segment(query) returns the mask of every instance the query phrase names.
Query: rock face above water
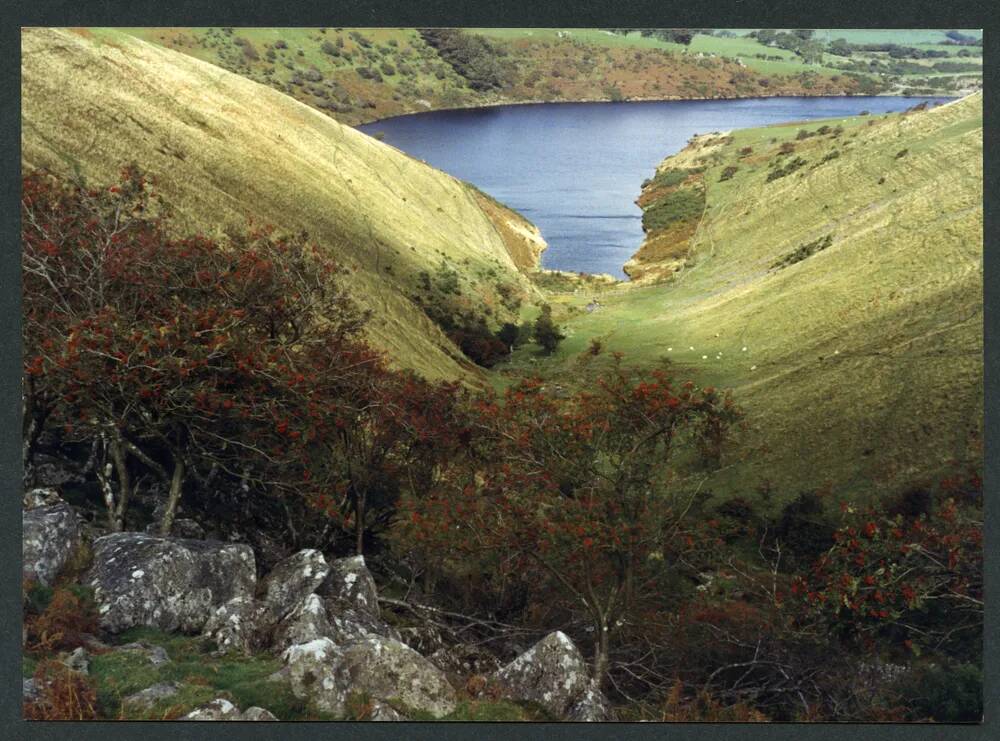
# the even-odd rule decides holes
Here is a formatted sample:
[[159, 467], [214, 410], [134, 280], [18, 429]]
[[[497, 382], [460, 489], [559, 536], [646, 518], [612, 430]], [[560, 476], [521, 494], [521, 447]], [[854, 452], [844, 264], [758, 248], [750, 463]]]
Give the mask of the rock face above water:
[[34, 490], [25, 496], [25, 504], [38, 505], [24, 511], [22, 515], [23, 561], [22, 573], [24, 578], [50, 587], [59, 572], [69, 559], [80, 540], [80, 526], [76, 513], [51, 490]]
[[287, 676], [296, 695], [311, 700], [322, 710], [336, 714], [345, 713], [348, 696], [351, 692], [362, 692], [377, 701], [397, 700], [414, 709], [428, 712], [438, 718], [454, 710], [456, 703], [455, 692], [442, 672], [414, 650], [390, 638], [371, 637], [342, 647], [326, 637], [308, 643], [291, 646], [283, 655], [287, 668]]
[[537, 702], [557, 718], [564, 718], [573, 713], [577, 715], [577, 720], [596, 720], [604, 712], [598, 708], [605, 708], [607, 703], [592, 682], [587, 665], [575, 644], [560, 630], [548, 635], [494, 674], [493, 681], [500, 689], [502, 696], [512, 699]]
[[115, 633], [137, 626], [148, 626], [167, 631], [195, 632], [201, 630], [217, 608], [236, 598], [252, 598], [256, 579], [253, 552], [248, 546], [217, 542], [166, 538], [131, 532], [107, 535], [94, 541], [94, 561], [86, 580], [94, 589], [102, 627]]

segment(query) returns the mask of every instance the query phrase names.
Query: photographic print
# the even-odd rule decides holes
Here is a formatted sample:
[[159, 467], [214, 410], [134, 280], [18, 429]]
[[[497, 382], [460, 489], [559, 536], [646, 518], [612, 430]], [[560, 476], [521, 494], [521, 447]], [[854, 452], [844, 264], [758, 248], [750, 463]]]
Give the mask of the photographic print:
[[20, 30], [23, 535], [23, 719], [76, 720], [981, 723], [983, 715], [983, 31], [974, 29], [281, 27], [29, 27]]

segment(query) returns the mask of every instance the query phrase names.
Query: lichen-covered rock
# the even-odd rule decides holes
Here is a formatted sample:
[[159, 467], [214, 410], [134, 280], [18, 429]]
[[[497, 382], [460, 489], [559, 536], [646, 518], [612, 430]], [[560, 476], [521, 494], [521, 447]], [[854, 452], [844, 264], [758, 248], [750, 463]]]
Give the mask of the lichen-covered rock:
[[24, 511], [41, 507], [51, 506], [64, 503], [58, 492], [55, 488], [47, 487], [40, 487], [28, 490], [24, 493], [22, 503]]
[[303, 644], [296, 644], [285, 650], [282, 657], [286, 667], [271, 677], [276, 680], [281, 679], [289, 682], [293, 692], [297, 697], [309, 700], [318, 710], [341, 715], [345, 709], [347, 691], [340, 672], [341, 665], [339, 661], [340, 655], [337, 647], [331, 639], [325, 637]]
[[80, 530], [78, 517], [68, 504], [60, 500], [55, 503], [35, 507], [22, 512], [23, 562], [22, 573], [24, 578], [48, 586], [52, 584], [56, 576], [69, 559], [79, 542]]
[[607, 699], [601, 691], [596, 682], [592, 681], [582, 695], [575, 700], [565, 715], [566, 720], [576, 722], [598, 722], [608, 720], [610, 716], [609, 704]]
[[391, 706], [384, 702], [374, 701], [371, 705], [371, 709], [368, 718], [369, 721], [378, 722], [397, 722], [406, 720], [407, 719]]
[[494, 674], [493, 679], [502, 696], [513, 699], [537, 702], [558, 718], [564, 717], [576, 701], [584, 696], [591, 684], [588, 667], [578, 649], [564, 633], [557, 631], [548, 635]]
[[248, 721], [277, 721], [278, 719], [269, 711], [263, 708], [254, 706], [249, 708], [242, 713], [241, 720]]
[[214, 609], [203, 627], [202, 634], [213, 641], [220, 652], [225, 653], [233, 652], [250, 654], [259, 647], [263, 639], [262, 633], [265, 609], [261, 603], [249, 596], [239, 596]]
[[354, 610], [377, 619], [380, 615], [377, 590], [375, 582], [365, 563], [364, 556], [360, 556], [338, 559], [331, 563], [329, 573], [316, 592], [339, 604], [342, 610]]
[[298, 608], [306, 597], [311, 594], [322, 584], [330, 572], [330, 568], [323, 556], [318, 550], [306, 549], [298, 552], [276, 565], [263, 581], [263, 602], [269, 618], [276, 621]]
[[36, 702], [41, 699], [41, 691], [35, 679], [31, 678], [23, 678], [23, 685], [22, 696], [23, 702], [30, 703]]
[[334, 631], [328, 620], [325, 606], [323, 600], [315, 594], [310, 594], [303, 600], [301, 604], [285, 617], [275, 628], [272, 646], [273, 650], [281, 651], [295, 644], [303, 644], [324, 637], [333, 637]]
[[159, 666], [170, 661], [169, 657], [165, 649], [159, 646], [142, 642], [131, 642], [133, 643], [124, 644], [115, 648], [114, 651], [133, 651], [141, 654], [154, 666]]
[[225, 699], [221, 698], [217, 698], [197, 708], [181, 718], [179, 720], [190, 721], [230, 721], [243, 720], [242, 714], [237, 706]]
[[497, 657], [487, 650], [472, 644], [456, 644], [438, 649], [428, 657], [429, 661], [446, 673], [461, 676], [492, 674], [500, 668], [501, 663]]
[[378, 637], [370, 637], [343, 648], [340, 659], [349, 680], [348, 687], [361, 691], [378, 700], [397, 700], [411, 708], [428, 712], [438, 718], [453, 711], [456, 705], [456, 694], [443, 672], [410, 647], [395, 640]]
[[240, 712], [239, 708], [224, 698], [217, 698], [195, 709], [180, 719], [186, 721], [277, 721], [276, 717], [268, 710], [256, 706], [248, 708], [245, 712]]
[[94, 541], [94, 561], [86, 580], [94, 590], [102, 627], [114, 634], [135, 626], [148, 626], [167, 631], [197, 632], [202, 629], [216, 608], [235, 598], [252, 596], [256, 579], [253, 552], [248, 546], [217, 542], [164, 538], [141, 533], [126, 532], [107, 535]]
[[310, 700], [320, 709], [337, 715], [345, 713], [348, 693], [361, 692], [378, 701], [398, 700], [407, 706], [440, 717], [455, 709], [456, 694], [442, 672], [411, 648], [390, 638], [371, 637], [339, 648], [329, 637], [289, 647], [283, 656], [288, 669], [287, 677], [296, 695]]
[[89, 673], [89, 666], [90, 656], [85, 648], [81, 646], [69, 653], [62, 658], [62, 663], [72, 670], [85, 675]]
[[124, 698], [123, 704], [134, 709], [146, 709], [150, 708], [158, 702], [165, 699], [172, 697], [177, 694], [180, 688], [179, 684], [175, 682], [165, 682], [155, 684], [151, 686]]
[[327, 599], [325, 603], [330, 631], [329, 635], [339, 645], [343, 645], [356, 642], [371, 637], [384, 637], [402, 643], [398, 632], [378, 617], [374, 617], [370, 613], [351, 609], [344, 609], [339, 601]]

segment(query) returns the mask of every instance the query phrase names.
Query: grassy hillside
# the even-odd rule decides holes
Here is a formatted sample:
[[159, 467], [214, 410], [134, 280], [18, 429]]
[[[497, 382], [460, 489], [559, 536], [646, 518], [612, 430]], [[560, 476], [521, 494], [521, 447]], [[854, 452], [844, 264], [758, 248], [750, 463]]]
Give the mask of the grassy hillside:
[[752, 39], [697, 35], [689, 47], [636, 33], [616, 33], [599, 29], [468, 29], [454, 37], [454, 46], [436, 46], [416, 29], [380, 28], [127, 28], [127, 33], [219, 66], [286, 93], [340, 121], [355, 124], [423, 110], [530, 101], [755, 97], [763, 95], [806, 95], [872, 93], [888, 88], [887, 82], [865, 70], [846, 72], [828, 64], [805, 62], [790, 51], [765, 46]]
[[533, 226], [501, 205], [491, 202], [488, 214], [477, 191], [274, 90], [214, 66], [120, 32], [34, 29], [22, 33], [22, 159], [24, 166], [82, 175], [94, 183], [112, 182], [122, 165], [133, 160], [157, 179], [158, 190], [186, 229], [216, 232], [252, 219], [289, 231], [304, 231], [354, 270], [350, 285], [359, 301], [375, 310], [371, 331], [373, 342], [389, 351], [395, 361], [433, 378], [474, 378], [479, 374], [420, 308], [419, 303], [450, 314], [481, 318], [492, 325], [519, 315], [522, 302], [533, 298], [536, 290], [518, 267], [531, 269], [544, 245]]
[[[639, 203], [681, 215], [689, 234], [675, 233], [669, 250], [643, 249], [635, 262], [659, 278], [684, 267], [665, 282], [562, 296], [559, 304], [570, 334], [550, 367], [524, 349], [515, 357], [515, 369], [538, 368], [568, 383], [586, 376], [588, 368], [604, 361], [585, 352], [592, 339], [642, 365], [671, 364], [677, 376], [732, 389], [749, 414], [747, 460], [719, 473], [706, 489], [754, 496], [753, 488], [769, 480], [779, 502], [805, 489], [830, 485], [836, 493], [857, 495], [915, 484], [942, 473], [951, 461], [981, 458], [983, 314], [982, 297], [982, 96], [978, 94], [931, 110], [760, 128], [696, 138], [687, 149], [665, 161], [645, 189]], [[683, 204], [671, 203], [683, 189], [703, 193], [703, 211], [691, 219]], [[596, 296], [601, 306], [587, 313], [582, 306]]]

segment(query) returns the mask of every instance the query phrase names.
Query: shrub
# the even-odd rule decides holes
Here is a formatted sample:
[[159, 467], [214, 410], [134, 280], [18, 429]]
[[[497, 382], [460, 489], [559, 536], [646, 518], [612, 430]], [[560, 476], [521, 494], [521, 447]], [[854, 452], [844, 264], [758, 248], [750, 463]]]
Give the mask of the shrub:
[[552, 354], [560, 343], [565, 337], [560, 328], [553, 322], [551, 307], [547, 304], [542, 306], [541, 313], [533, 325], [533, 337], [536, 342], [541, 345], [547, 354]]
[[792, 252], [787, 254], [772, 264], [769, 269], [775, 270], [784, 268], [797, 263], [829, 247], [832, 243], [832, 235], [829, 234], [811, 242], [802, 244]]
[[738, 170], [739, 168], [735, 166], [726, 166], [723, 170], [720, 176], [720, 182], [728, 180], [732, 178]]
[[509, 85], [513, 81], [515, 73], [510, 64], [503, 59], [503, 49], [481, 35], [467, 33], [457, 29], [420, 29], [419, 33], [427, 44], [437, 50], [442, 59], [459, 75], [464, 78], [471, 89], [479, 91], [499, 90]]
[[738, 152], [739, 156], [744, 157], [749, 155], [753, 153], [753, 148], [750, 146], [746, 146], [741, 148]]
[[335, 57], [340, 56], [340, 47], [328, 40], [326, 40], [321, 43], [320, 50], [326, 54]]
[[380, 66], [381, 73], [387, 76], [392, 76], [396, 74], [396, 69], [393, 65], [386, 61], [383, 61]]
[[74, 671], [59, 661], [55, 660], [48, 660], [39, 663], [33, 677], [39, 692], [38, 700], [25, 702], [23, 708], [24, 718], [28, 720], [51, 720], [76, 721], [93, 720], [97, 718], [97, 699], [94, 684], [87, 676]]
[[781, 167], [778, 167], [769, 172], [765, 182], [771, 182], [791, 174], [802, 167], [808, 162], [798, 156]]
[[983, 680], [981, 667], [970, 664], [949, 664], [943, 665], [931, 665], [916, 672], [916, 676], [907, 680], [904, 686], [904, 695], [909, 698], [912, 710], [917, 719], [930, 719], [942, 723], [977, 723], [983, 720]]
[[795, 151], [795, 144], [791, 142], [785, 142], [780, 145], [779, 150], [779, 154], [787, 154], [791, 153]]
[[57, 588], [50, 593], [43, 609], [39, 613], [34, 612], [40, 605], [37, 599], [30, 601], [25, 619], [25, 624], [29, 645], [37, 649], [50, 650], [65, 650], [74, 648], [82, 644], [86, 634], [94, 634], [97, 630], [97, 614], [92, 596], [88, 590], [82, 587], [64, 587]]
[[705, 203], [704, 191], [699, 187], [678, 189], [645, 209], [642, 218], [643, 229], [647, 232], [665, 228], [677, 222], [698, 218], [704, 209]]

